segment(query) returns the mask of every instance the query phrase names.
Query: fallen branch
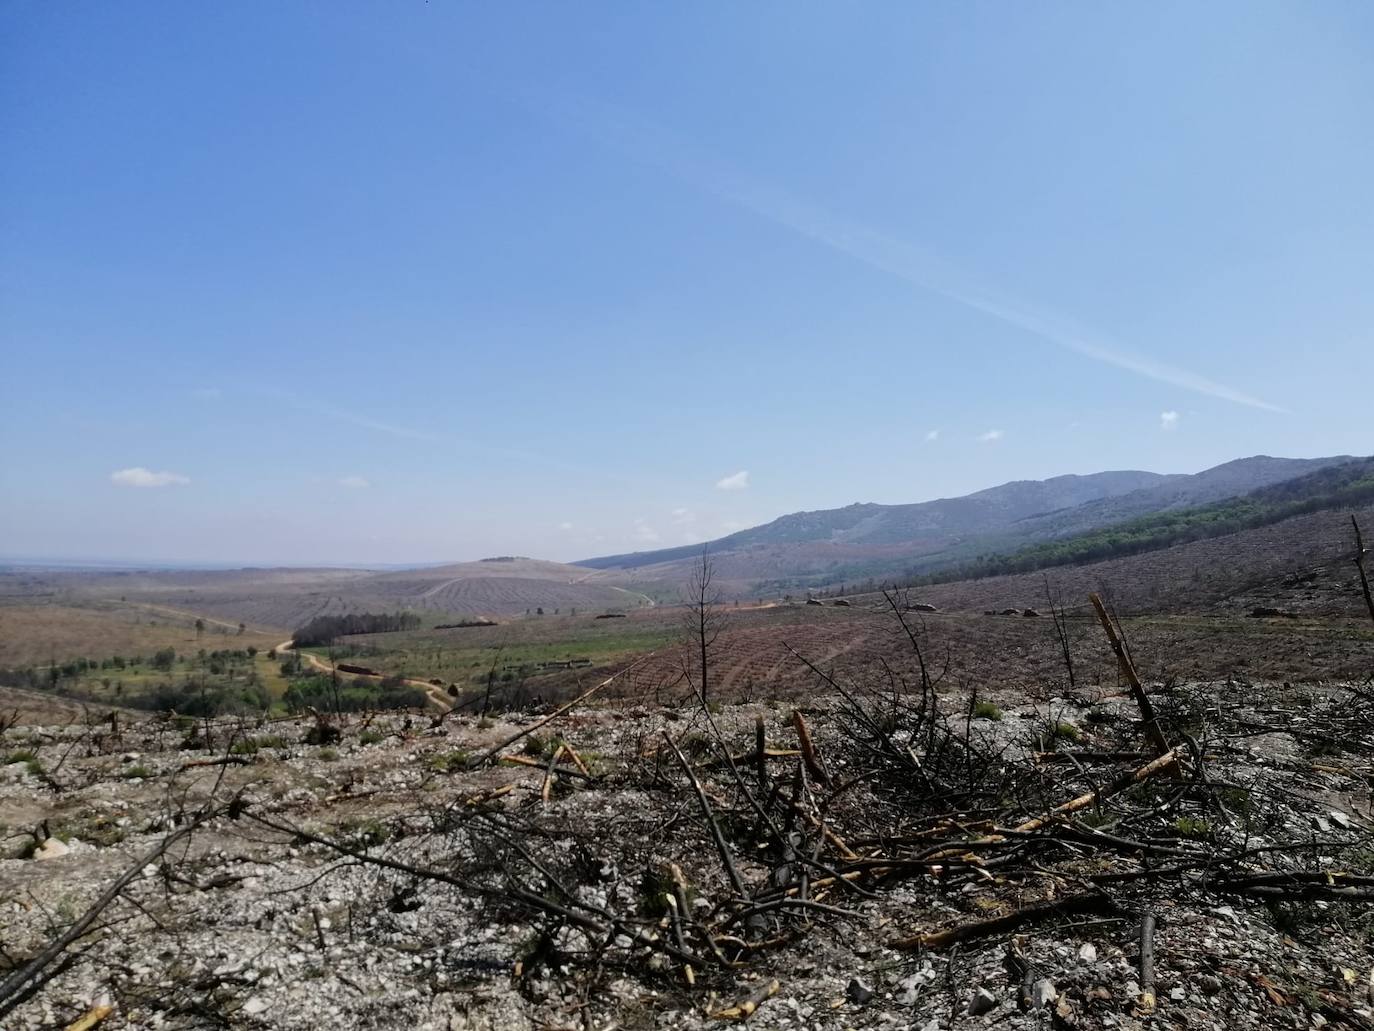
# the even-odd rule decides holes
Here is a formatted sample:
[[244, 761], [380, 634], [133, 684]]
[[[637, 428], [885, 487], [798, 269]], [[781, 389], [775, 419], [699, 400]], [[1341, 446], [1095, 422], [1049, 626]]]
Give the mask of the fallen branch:
[[53, 975], [44, 973], [49, 964], [86, 933], [101, 914], [146, 867], [158, 859], [179, 841], [189, 836], [211, 817], [219, 815], [222, 809], [204, 811], [186, 825], [169, 834], [145, 853], [105, 890], [87, 910], [47, 947], [22, 968], [0, 983], [0, 1018], [6, 1017], [20, 1003], [18, 997], [30, 981], [36, 981], [34, 988], [44, 983]]
[[738, 895], [745, 897], [747, 893], [735, 865], [728, 845], [716, 821], [708, 799], [689, 762], [665, 729], [662, 734], [688, 777], [695, 792], [725, 870], [732, 886]]
[[800, 744], [801, 755], [808, 771], [812, 777], [821, 783], [828, 786], [831, 782], [829, 774], [825, 768], [815, 746], [802, 714], [799, 710], [793, 710], [792, 719]]
[[1141, 918], [1139, 967], [1140, 979], [1139, 983], [1140, 991], [1135, 1009], [1138, 1016], [1145, 1016], [1153, 1013], [1156, 1007], [1156, 998], [1154, 990], [1154, 979], [1153, 944], [1156, 919], [1153, 913], [1146, 912]]
[[974, 938], [998, 935], [1035, 921], [1056, 916], [1089, 912], [1114, 913], [1117, 907], [1106, 895], [1096, 892], [1088, 892], [1063, 899], [1035, 904], [1000, 916], [959, 925], [941, 931], [919, 934], [891, 942], [891, 947], [901, 949], [940, 948]]
[[776, 980], [772, 980], [741, 1002], [711, 1014], [714, 1019], [740, 1021], [746, 1020], [754, 1014], [762, 1003], [777, 993], [780, 988], [780, 983]]
[[1099, 595], [1094, 591], [1089, 597], [1118, 661], [1120, 670], [1127, 680], [1141, 715], [1147, 737], [1153, 746], [1156, 754], [1162, 755], [1170, 749], [1159, 724], [1151, 703]]
[[549, 723], [557, 719], [650, 658], [656, 653], [650, 652], [642, 656], [633, 663], [590, 688], [544, 718], [510, 736], [466, 764], [466, 769], [473, 769], [484, 765], [506, 748], [528, 736]]

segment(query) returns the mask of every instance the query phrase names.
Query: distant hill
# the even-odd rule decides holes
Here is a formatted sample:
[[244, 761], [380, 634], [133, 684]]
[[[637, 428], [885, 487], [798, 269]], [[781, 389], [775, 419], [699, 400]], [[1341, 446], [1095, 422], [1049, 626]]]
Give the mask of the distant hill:
[[[1014, 481], [961, 497], [901, 505], [857, 504], [838, 509], [796, 513], [709, 542], [718, 576], [740, 590], [797, 587], [821, 586], [864, 577], [927, 572], [964, 563], [982, 554], [1012, 550], [1148, 514], [1225, 499], [1352, 460], [1349, 455], [1305, 460], [1257, 456], [1233, 461], [1196, 474], [1162, 474], [1132, 470], [1061, 476], [1042, 481]], [[702, 548], [694, 546], [585, 559], [576, 565], [621, 573], [629, 582], [681, 581]]]
[[1295, 516], [1341, 508], [1353, 508], [1374, 502], [1374, 457], [1349, 461], [1218, 501], [1192, 506], [1173, 505], [1145, 515], [1028, 546], [1007, 555], [984, 555], [974, 562], [935, 575], [940, 581], [1034, 571], [1056, 566], [1082, 564], [1158, 550], [1181, 543], [1219, 537], [1281, 522]]
[[330, 569], [243, 569], [237, 570], [97, 572], [33, 572], [0, 575], [0, 601], [30, 602], [66, 599], [79, 602], [119, 599], [123, 603], [147, 608], [151, 619], [177, 612], [201, 615], [233, 624], [243, 622], [254, 628], [291, 630], [318, 616], [409, 611], [429, 614], [426, 621], [473, 616], [508, 617], [539, 609], [593, 613], [630, 609], [649, 604], [644, 596], [611, 584], [585, 582], [593, 571], [555, 562], [522, 558], [510, 558], [386, 572]]

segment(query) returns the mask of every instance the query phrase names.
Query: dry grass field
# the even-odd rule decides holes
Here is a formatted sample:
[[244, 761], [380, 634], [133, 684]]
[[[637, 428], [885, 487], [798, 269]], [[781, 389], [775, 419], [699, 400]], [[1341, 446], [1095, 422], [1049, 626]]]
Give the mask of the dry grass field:
[[180, 652], [221, 648], [254, 646], [264, 650], [280, 642], [281, 636], [250, 630], [239, 636], [235, 624], [208, 622], [199, 639], [195, 629], [196, 614], [166, 608], [115, 602], [92, 602], [84, 604], [17, 604], [0, 606], [0, 669], [60, 662], [78, 658], [104, 659], [117, 655], [147, 654], [169, 646]]
[[283, 636], [316, 616], [406, 610], [428, 613], [433, 622], [470, 615], [513, 616], [534, 609], [593, 612], [631, 609], [652, 604], [645, 596], [610, 584], [586, 582], [587, 570], [551, 562], [523, 559], [506, 561], [488, 561], [387, 573], [359, 570], [319, 569], [254, 569], [214, 571], [46, 572], [0, 573], [0, 602], [82, 604], [90, 602], [138, 604], [194, 614]]

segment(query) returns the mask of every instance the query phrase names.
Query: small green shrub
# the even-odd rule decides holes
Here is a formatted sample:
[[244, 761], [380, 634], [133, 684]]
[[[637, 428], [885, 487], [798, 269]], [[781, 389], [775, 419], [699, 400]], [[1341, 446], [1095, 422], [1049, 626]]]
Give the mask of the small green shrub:
[[362, 745], [369, 745], [378, 743], [383, 740], [385, 735], [378, 731], [374, 730], [367, 730], [361, 734], [359, 740]]
[[1181, 816], [1174, 821], [1174, 829], [1180, 837], [1196, 840], [1209, 840], [1212, 835], [1212, 829], [1210, 823], [1203, 819], [1195, 817]]
[[698, 732], [693, 732], [686, 735], [681, 741], [679, 746], [686, 756], [696, 759], [700, 759], [709, 753], [712, 748], [711, 740], [703, 734]]
[[337, 760], [339, 756], [337, 750], [331, 747], [320, 748], [317, 754], [318, 759], [325, 762], [332, 762]]
[[[645, 870], [641, 879], [638, 906], [641, 913], [646, 917], [657, 918], [664, 916], [668, 912], [669, 904], [668, 899], [674, 892], [674, 882], [668, 868], [651, 868]], [[689, 883], [684, 893], [689, 909], [697, 894], [696, 889]]]
[[1080, 741], [1082, 736], [1081, 731], [1075, 725], [1065, 722], [1058, 722], [1053, 729], [1053, 738], [1060, 739], [1076, 742]]
[[979, 701], [974, 705], [973, 716], [976, 718], [983, 718], [995, 721], [1000, 721], [1003, 717], [1003, 711], [995, 704], [989, 701]]
[[471, 757], [467, 751], [456, 750], [446, 753], [435, 754], [428, 759], [428, 766], [437, 772], [446, 773], [458, 772], [465, 769]]
[[32, 763], [37, 761], [37, 753], [30, 749], [19, 749], [9, 753], [6, 759], [6, 764], [21, 763]]
[[146, 767], [141, 765], [137, 765], [126, 768], [122, 773], [123, 779], [148, 779], [153, 776], [152, 772]]

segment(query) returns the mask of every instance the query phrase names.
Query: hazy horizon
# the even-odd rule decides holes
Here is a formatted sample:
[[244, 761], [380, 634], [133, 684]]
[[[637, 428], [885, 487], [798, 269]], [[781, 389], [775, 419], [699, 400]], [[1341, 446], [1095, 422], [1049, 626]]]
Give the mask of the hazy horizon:
[[[147, 568], [226, 570], [249, 568], [324, 568], [384, 570], [430, 567], [478, 562], [502, 555], [517, 554], [522, 557], [570, 564], [617, 553], [609, 551], [566, 556], [533, 553], [511, 548], [501, 552], [445, 557], [424, 557], [407, 560], [378, 561], [355, 557], [336, 557], [307, 559], [259, 557], [210, 559], [189, 557], [164, 556], [52, 554], [43, 555], [0, 552], [0, 565], [23, 566], [46, 566], [96, 569], [106, 567], [118, 569]], [[1102, 472], [1148, 472], [1165, 474], [1198, 473], [1215, 466], [1206, 466], [1200, 469], [1167, 470], [1151, 469], [1081, 470], [1054, 474], [1046, 479], [1062, 476], [1082, 476]], [[935, 497], [900, 500], [865, 499], [845, 503], [895, 505], [921, 503], [959, 495], [941, 495]], [[1228, 461], [1257, 457], [1269, 457], [1298, 459], [1334, 457], [1334, 453], [1326, 455], [1244, 455]], [[681, 545], [666, 544], [627, 549], [627, 553], [656, 551], [661, 547], [675, 547]], [[763, 525], [792, 512], [778, 512], [751, 526]], [[974, 488], [969, 494], [1018, 481], [1013, 480]], [[794, 511], [814, 511], [818, 509], [799, 509]]]
[[958, 496], [1006, 481], [1125, 468], [1192, 472], [1252, 454], [1369, 454], [1368, 385], [1374, 369], [1374, 264], [1373, 9], [1361, 4], [1224, 4], [1086, 8], [788, 6], [363, 8], [7, 5], [0, 18], [0, 346], [4, 353], [0, 447], [0, 552], [138, 563], [413, 565], [515, 553], [563, 560], [702, 542], [797, 511]]

